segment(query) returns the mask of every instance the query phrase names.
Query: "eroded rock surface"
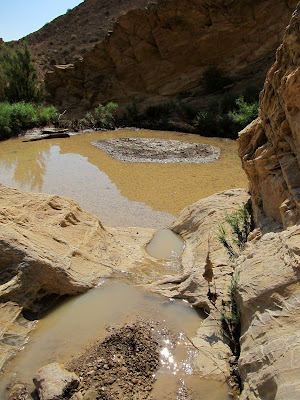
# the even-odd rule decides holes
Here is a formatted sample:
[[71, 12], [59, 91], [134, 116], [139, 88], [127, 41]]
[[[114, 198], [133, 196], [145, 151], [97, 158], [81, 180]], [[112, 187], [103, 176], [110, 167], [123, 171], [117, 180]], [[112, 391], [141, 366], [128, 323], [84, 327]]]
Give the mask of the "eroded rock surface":
[[300, 227], [296, 226], [279, 233], [267, 233], [259, 240], [251, 244], [240, 258], [238, 271], [240, 275], [238, 289], [242, 320], [241, 351], [239, 366], [244, 387], [241, 397], [242, 400], [263, 399], [295, 400], [300, 398], [300, 321], [299, 317], [300, 309]]
[[240, 150], [243, 166], [251, 183], [251, 195], [256, 223], [262, 228], [260, 234], [253, 238], [238, 261], [239, 282], [238, 287], [238, 299], [241, 311], [241, 352], [239, 364], [243, 387], [241, 400], [264, 399], [297, 400], [300, 396], [300, 371], [299, 367], [300, 351], [299, 321], [300, 303], [300, 178], [300, 123], [300, 2], [288, 27], [282, 44], [276, 53], [276, 61], [269, 71], [260, 98], [260, 116], [240, 133]]
[[239, 144], [239, 153], [245, 170], [250, 181], [253, 206], [257, 224], [262, 225], [262, 213], [274, 219], [285, 228], [299, 222], [300, 218], [300, 177], [299, 173], [300, 159], [300, 18], [300, 7], [298, 6], [292, 17], [290, 24], [287, 28], [283, 43], [277, 51], [276, 61], [269, 71], [260, 98], [260, 109], [259, 118], [247, 127], [240, 133]]
[[262, 82], [266, 71], [273, 59], [275, 50], [281, 42], [284, 30], [297, 3], [296, 0], [283, 1], [279, 0], [250, 1], [238, 0], [234, 1], [222, 0], [211, 1], [205, 0], [190, 1], [186, 0], [162, 1], [150, 3], [146, 9], [132, 10], [120, 16], [111, 33], [91, 51], [85, 54], [82, 61], [66, 65], [54, 66], [54, 71], [45, 76], [47, 90], [51, 95], [51, 101], [61, 109], [75, 112], [95, 108], [100, 103], [114, 101], [120, 104], [126, 104], [135, 99], [146, 105], [162, 102], [175, 97], [180, 93], [193, 90], [196, 94], [202, 89], [203, 73], [209, 66], [216, 65], [232, 73], [240, 80], [247, 76], [251, 82]]
[[53, 303], [59, 296], [80, 294], [97, 285], [102, 278], [129, 270], [137, 261], [141, 262], [145, 256], [144, 246], [151, 238], [153, 231], [140, 229], [123, 229], [119, 231], [115, 228], [112, 233], [103, 227], [98, 219], [91, 214], [82, 210], [75, 201], [65, 197], [42, 194], [26, 193], [0, 185], [0, 342], [0, 370], [11, 355], [21, 347], [40, 312]]

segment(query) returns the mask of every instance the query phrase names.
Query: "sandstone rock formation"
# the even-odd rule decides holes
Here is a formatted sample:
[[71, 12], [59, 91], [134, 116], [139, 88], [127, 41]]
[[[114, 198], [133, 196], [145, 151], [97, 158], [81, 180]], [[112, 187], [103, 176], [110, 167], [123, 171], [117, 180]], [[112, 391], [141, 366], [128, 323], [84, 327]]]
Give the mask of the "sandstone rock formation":
[[262, 83], [266, 69], [272, 61], [275, 50], [281, 42], [284, 30], [296, 5], [296, 0], [290, 0], [286, 2], [265, 0], [252, 2], [241, 0], [234, 1], [218, 0], [213, 2], [206, 0], [178, 1], [162, 0], [151, 4], [145, 9], [130, 11], [120, 17], [112, 32], [91, 51], [85, 54], [82, 61], [67, 65], [55, 66], [53, 73], [46, 74], [45, 80], [47, 89], [51, 96], [51, 101], [60, 108], [75, 112], [95, 108], [99, 102], [115, 101], [120, 104], [127, 104], [134, 99], [146, 104], [166, 101], [182, 92], [191, 91], [196, 95], [202, 87], [202, 76], [207, 66], [216, 65], [233, 73], [236, 78], [241, 79], [247, 77], [255, 82], [255, 78], [260, 77]]
[[261, 227], [264, 234], [250, 240], [246, 249], [237, 262], [239, 278], [238, 291], [238, 300], [241, 312], [241, 350], [239, 365], [243, 388], [240, 400], [265, 399], [295, 400], [300, 398], [300, 372], [299, 368], [300, 346], [299, 328], [300, 294], [300, 225], [300, 155], [299, 151], [300, 133], [299, 121], [300, 115], [300, 2], [288, 27], [282, 44], [277, 51], [276, 61], [268, 73], [260, 99], [260, 116], [241, 132], [239, 142], [243, 166], [250, 180], [252, 202], [257, 225]]
[[296, 400], [300, 398], [300, 321], [299, 317], [300, 305], [300, 226], [295, 226], [279, 233], [267, 233], [261, 239], [250, 244], [238, 261], [240, 265], [238, 269], [240, 276], [238, 291], [241, 308], [242, 324], [241, 341], [241, 354], [239, 360], [239, 367], [243, 384], [241, 400], [264, 399]]
[[[223, 221], [225, 211], [230, 212], [249, 199], [249, 195], [242, 189], [223, 192], [202, 200], [184, 210], [173, 226], [173, 230], [182, 235], [186, 242], [186, 248], [181, 260], [182, 272], [174, 275], [167, 267], [164, 271], [161, 265], [157, 268], [158, 261], [145, 253], [145, 246], [155, 231], [142, 229], [124, 228], [104, 228], [96, 217], [80, 209], [75, 201], [64, 197], [22, 192], [1, 186], [0, 191], [1, 216], [0, 220], [1, 232], [1, 290], [0, 303], [1, 339], [1, 368], [11, 355], [22, 346], [33, 324], [38, 312], [61, 295], [82, 293], [97, 284], [101, 278], [128, 271], [131, 281], [141, 284], [154, 291], [170, 297], [187, 299], [191, 303], [211, 313], [209, 317], [203, 322], [195, 338], [191, 338], [195, 347], [200, 349], [198, 364], [202, 375], [225, 382], [230, 374], [227, 361], [231, 354], [229, 346], [223, 342], [223, 335], [218, 320], [220, 316], [214, 305], [220, 308], [221, 298], [227, 297], [227, 287], [230, 282], [232, 271], [227, 255], [216, 239], [213, 228]], [[211, 285], [212, 292], [216, 291], [218, 296], [217, 302], [208, 296], [209, 286], [203, 275], [207, 254], [209, 235], [210, 237], [210, 259], [214, 266], [213, 270], [214, 278]]]
[[97, 285], [102, 278], [118, 272], [122, 273], [144, 259], [144, 246], [151, 238], [153, 230], [115, 229], [113, 234], [103, 227], [96, 217], [80, 209], [76, 202], [68, 198], [43, 194], [26, 193], [0, 185], [0, 314], [0, 370], [11, 355], [23, 345], [28, 334], [40, 312], [53, 303], [59, 296], [80, 294]]
[[299, 5], [286, 31], [283, 43], [279, 48], [276, 55], [276, 61], [269, 71], [260, 98], [260, 109], [259, 118], [247, 127], [240, 133], [239, 144], [239, 153], [242, 160], [243, 167], [247, 174], [250, 182], [253, 206], [256, 220], [258, 224], [262, 224], [261, 218], [263, 214], [276, 220], [285, 228], [299, 222], [300, 218], [300, 177], [299, 173], [300, 159], [300, 41], [300, 10]]

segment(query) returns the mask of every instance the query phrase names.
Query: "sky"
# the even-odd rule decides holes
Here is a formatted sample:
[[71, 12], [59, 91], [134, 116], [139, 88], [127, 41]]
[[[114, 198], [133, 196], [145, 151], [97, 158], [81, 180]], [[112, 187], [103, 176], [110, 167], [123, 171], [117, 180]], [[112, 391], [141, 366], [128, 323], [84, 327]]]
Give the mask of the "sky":
[[65, 14], [68, 9], [71, 9], [84, 1], [82, 0], [4, 0], [0, 0], [0, 37], [5, 41], [17, 40], [37, 30], [60, 15]]

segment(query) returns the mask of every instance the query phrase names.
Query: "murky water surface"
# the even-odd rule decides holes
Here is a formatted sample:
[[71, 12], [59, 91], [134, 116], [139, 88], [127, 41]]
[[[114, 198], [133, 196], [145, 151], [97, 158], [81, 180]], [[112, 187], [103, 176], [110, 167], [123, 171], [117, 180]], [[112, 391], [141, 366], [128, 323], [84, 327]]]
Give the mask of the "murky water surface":
[[180, 236], [175, 234], [175, 233], [168, 229], [163, 229], [156, 232], [149, 244], [147, 245], [146, 249], [149, 255], [158, 259], [169, 260], [176, 260], [182, 253], [184, 249], [184, 242]]
[[[21, 138], [0, 142], [0, 183], [22, 190], [63, 195], [76, 199], [82, 208], [98, 216], [102, 223], [109, 226], [135, 226], [161, 228], [166, 227], [183, 208], [202, 198], [222, 190], [248, 186], [237, 152], [237, 143], [228, 139], [214, 138], [206, 138], [196, 135], [168, 132], [123, 129], [115, 131], [87, 133], [62, 139], [55, 139], [24, 143]], [[89, 143], [98, 140], [116, 137], [141, 137], [180, 140], [210, 144], [221, 148], [221, 158], [214, 163], [202, 164], [163, 164], [119, 162]]]
[[[154, 399], [176, 399], [177, 393], [184, 387], [183, 380], [191, 381], [187, 387], [199, 387], [199, 382], [203, 382], [204, 388], [209, 382], [202, 380], [197, 375], [196, 361], [197, 353], [187, 338], [193, 337], [201, 323], [201, 317], [197, 311], [186, 303], [179, 300], [170, 300], [124, 283], [113, 281], [108, 281], [100, 287], [94, 289], [83, 295], [67, 300], [38, 322], [30, 340], [8, 366], [5, 376], [0, 379], [0, 385], [2, 389], [1, 398], [6, 398], [5, 386], [17, 376], [19, 381], [27, 382], [32, 385], [32, 378], [37, 370], [42, 366], [51, 362], [66, 362], [70, 356], [77, 354], [96, 339], [107, 336], [106, 326], [128, 323], [140, 317], [160, 321], [163, 326], [167, 325], [177, 338], [177, 344], [176, 348], [167, 337], [161, 352], [161, 366], [156, 376], [157, 380], [154, 386]], [[217, 390], [218, 397], [195, 397], [195, 399], [214, 399], [218, 400], [227, 399], [227, 388], [220, 384], [210, 383], [212, 390]], [[172, 382], [172, 387], [165, 387], [164, 382]]]

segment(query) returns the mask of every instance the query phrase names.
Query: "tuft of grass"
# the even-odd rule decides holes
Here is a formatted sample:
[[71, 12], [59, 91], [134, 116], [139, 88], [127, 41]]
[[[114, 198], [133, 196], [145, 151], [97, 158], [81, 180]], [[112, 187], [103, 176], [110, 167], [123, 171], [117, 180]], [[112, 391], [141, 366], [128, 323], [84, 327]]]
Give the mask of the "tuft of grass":
[[222, 327], [226, 337], [230, 340], [230, 346], [234, 355], [238, 358], [240, 351], [240, 346], [239, 342], [241, 326], [241, 316], [239, 308], [237, 302], [237, 293], [239, 278], [239, 273], [234, 273], [232, 277], [231, 283], [228, 288], [229, 301], [222, 301], [222, 308], [221, 319]]
[[251, 215], [249, 211], [249, 205], [245, 204], [239, 207], [236, 211], [230, 214], [226, 213], [225, 216], [225, 220], [230, 228], [230, 239], [226, 230], [226, 229], [222, 223], [218, 227], [217, 238], [222, 244], [226, 249], [231, 259], [236, 258], [240, 252], [244, 250], [247, 240], [249, 234], [253, 228], [253, 223]]

